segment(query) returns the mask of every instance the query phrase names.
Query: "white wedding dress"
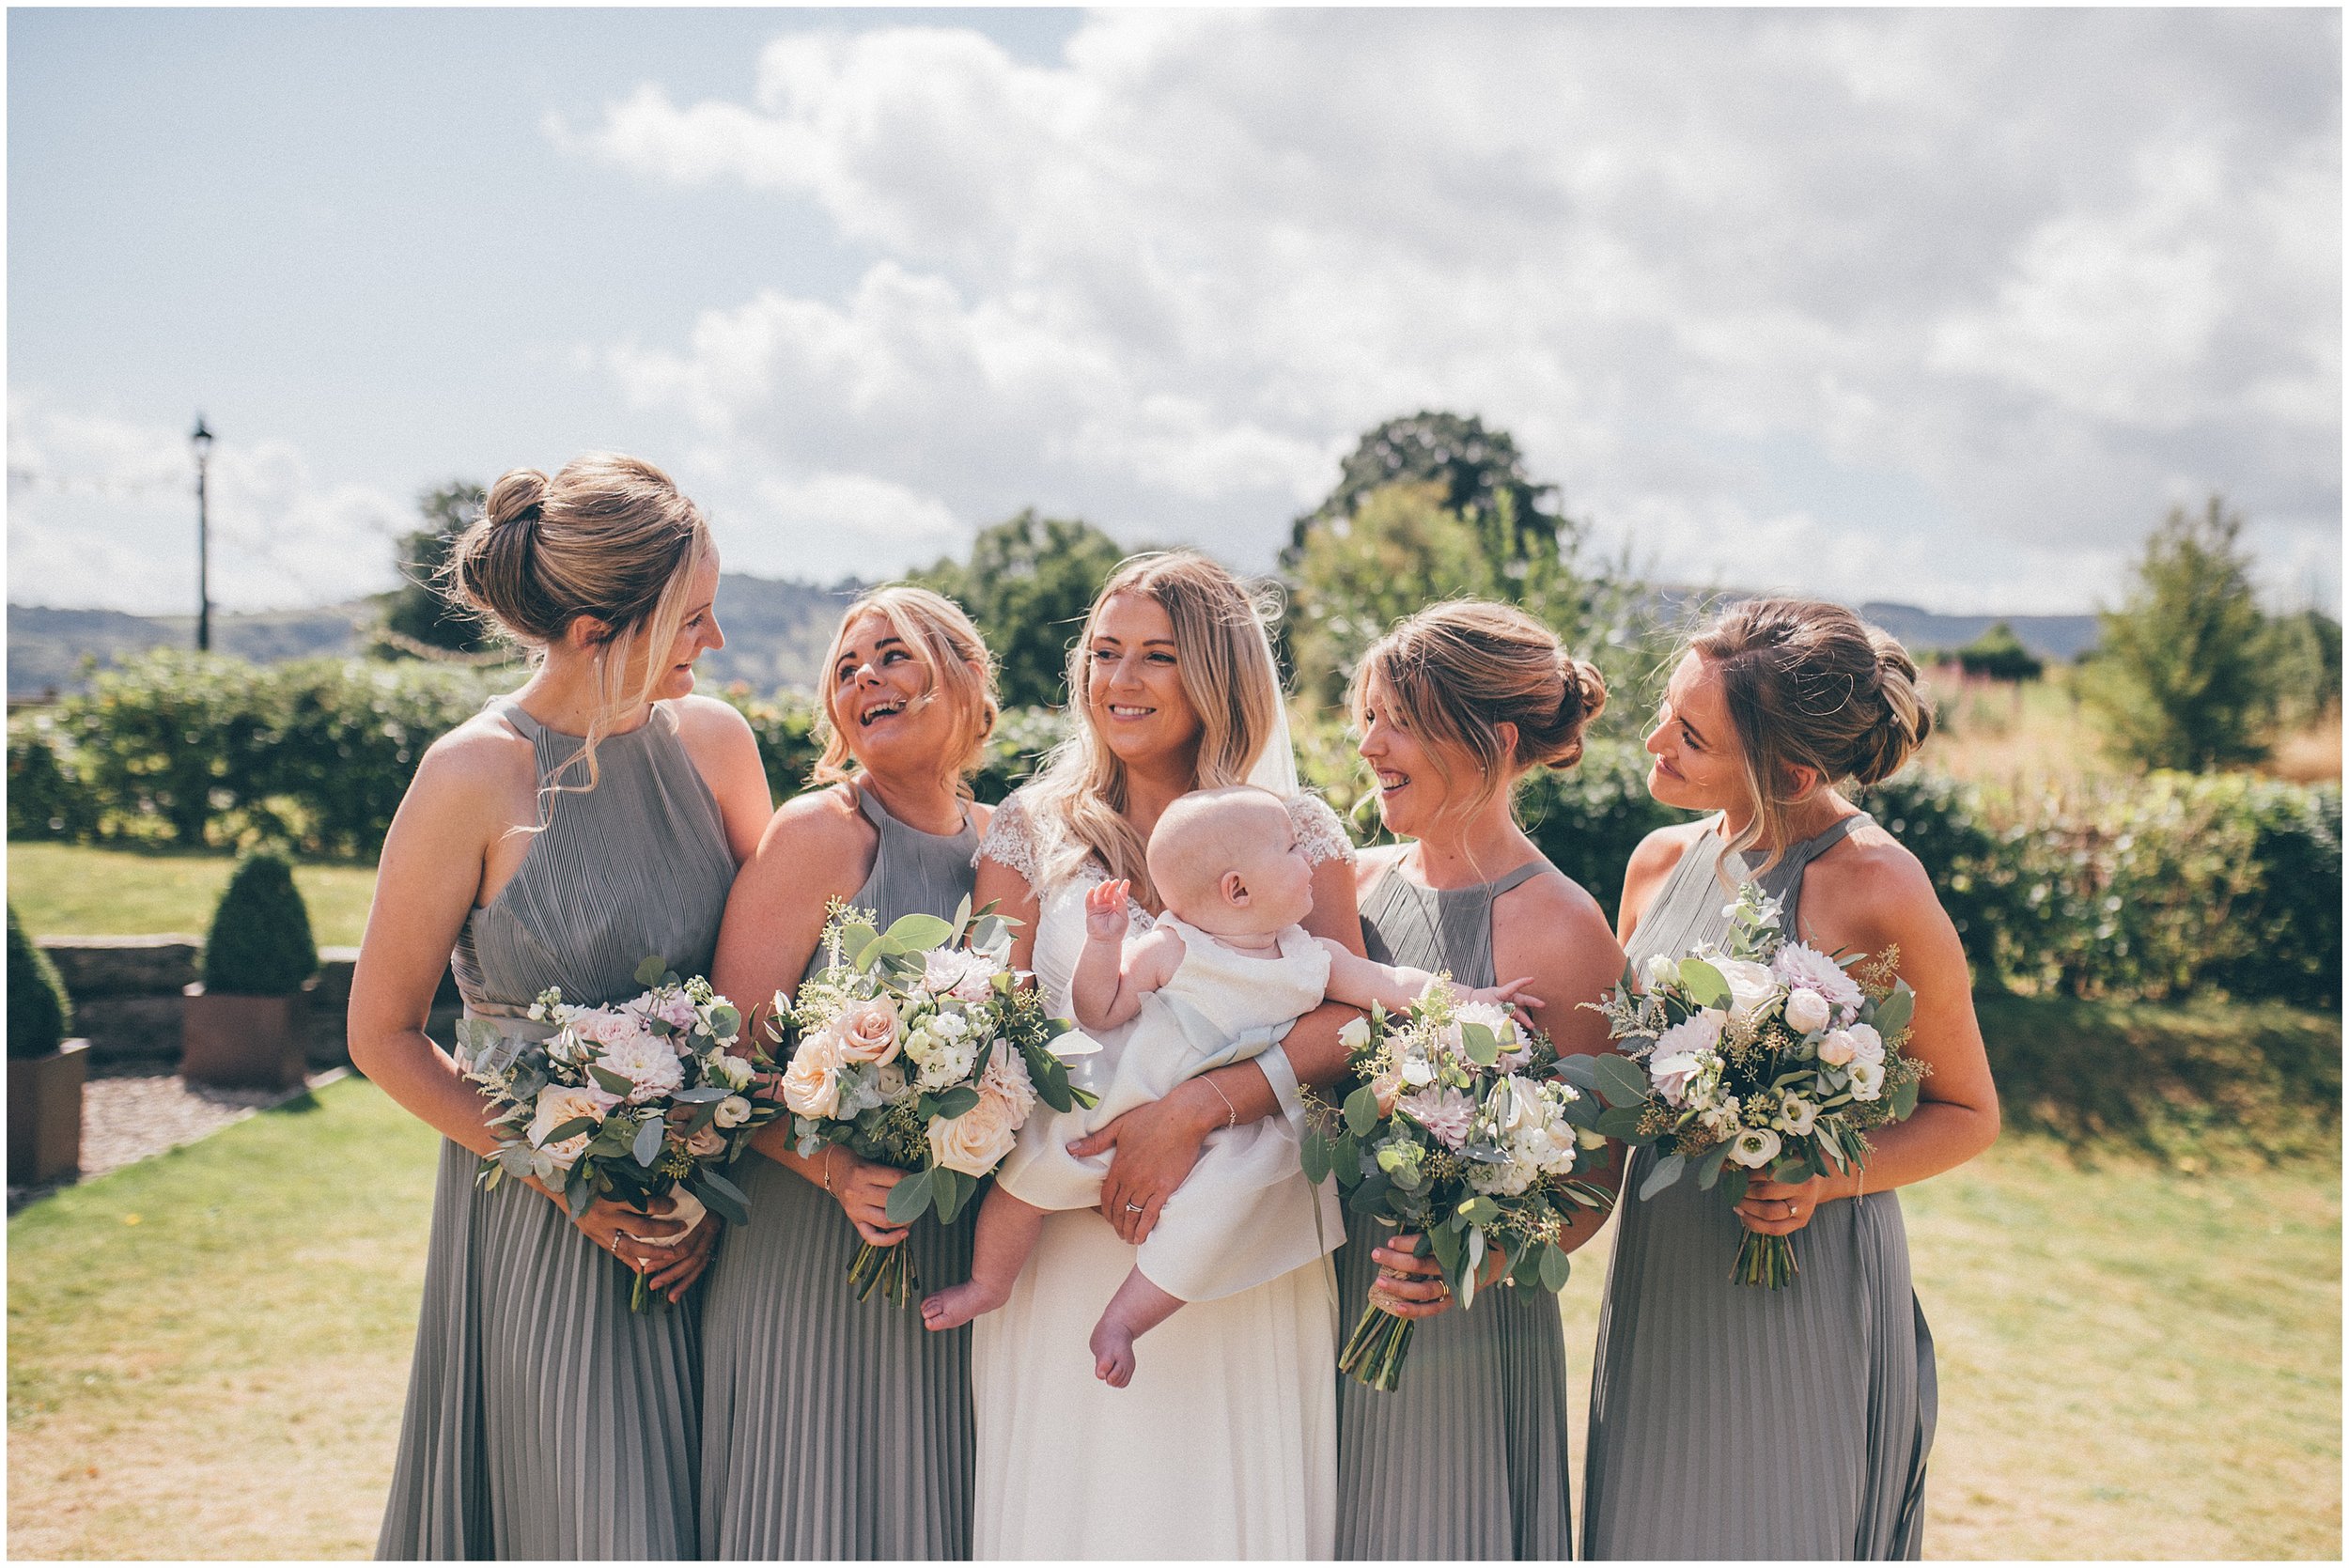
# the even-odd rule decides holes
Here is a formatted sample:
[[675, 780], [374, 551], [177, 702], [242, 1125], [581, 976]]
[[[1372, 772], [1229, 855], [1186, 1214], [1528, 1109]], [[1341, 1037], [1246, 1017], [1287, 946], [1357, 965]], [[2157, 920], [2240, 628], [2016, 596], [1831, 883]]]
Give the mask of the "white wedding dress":
[[[1330, 1559], [1334, 1545], [1336, 1480], [1334, 1363], [1338, 1309], [1332, 1272], [1326, 1257], [1240, 1294], [1190, 1304], [1137, 1343], [1137, 1372], [1122, 1390], [1097, 1379], [1088, 1340], [1102, 1309], [1134, 1264], [1135, 1253], [1094, 1209], [1053, 1213], [1005, 1305], [973, 1324], [972, 1374], [976, 1427], [974, 1555], [981, 1560], [1159, 1559]], [[1036, 887], [1037, 844], [1018, 795], [997, 811], [981, 852], [1023, 874], [1039, 896], [1034, 970], [1055, 1015], [1069, 1016], [1071, 980], [1084, 940], [1083, 895], [1100, 874], [1088, 868], [1051, 889]], [[1334, 815], [1322, 801], [1304, 796], [1291, 801], [1302, 846], [1315, 862], [1352, 853]], [[1081, 1060], [1073, 1075], [1110, 1073], [1130, 1027], [1102, 1033], [1100, 1055]], [[1285, 1100], [1295, 1092], [1284, 1056], [1276, 1048], [1257, 1059]]]

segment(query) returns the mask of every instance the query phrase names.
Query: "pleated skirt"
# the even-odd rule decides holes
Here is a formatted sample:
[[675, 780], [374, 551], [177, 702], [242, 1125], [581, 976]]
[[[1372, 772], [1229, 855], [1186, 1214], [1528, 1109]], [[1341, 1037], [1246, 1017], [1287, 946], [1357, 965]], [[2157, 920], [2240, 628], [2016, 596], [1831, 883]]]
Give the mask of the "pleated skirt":
[[639, 1315], [629, 1310], [633, 1276], [537, 1192], [509, 1183], [486, 1193], [476, 1183], [477, 1157], [445, 1140], [442, 1145], [421, 1316], [394, 1479], [376, 1553], [380, 1560], [672, 1560], [697, 1556], [698, 1336], [692, 1301]]
[[1729, 1279], [1743, 1231], [1727, 1202], [1686, 1180], [1644, 1202], [1634, 1196], [1655, 1156], [1642, 1149], [1627, 1172], [1601, 1326], [1587, 1449], [1584, 1544], [1586, 1559], [1904, 1560], [1921, 1557], [1924, 1479], [1937, 1404], [1932, 1340], [1911, 1285], [1905, 1228], [1896, 1193], [1823, 1203], [1794, 1239], [1798, 1278], [1781, 1291], [1747, 1287]]
[[[1506, 1288], [1478, 1296], [1471, 1307], [1419, 1321], [1397, 1388], [1381, 1393], [1337, 1374], [1339, 1486], [1337, 1557], [1343, 1560], [1563, 1560], [1572, 1556], [1568, 1388], [1563, 1328], [1556, 1297], [1546, 1292], [1528, 1300]], [[1390, 1231], [1349, 1212], [1346, 1246], [1337, 1254], [1344, 1332], [1351, 1332], [1377, 1271], [1370, 1250]]]
[[[879, 1293], [860, 1304], [846, 1279], [861, 1239], [832, 1197], [780, 1165], [753, 1154], [736, 1167], [750, 1202], [750, 1223], [731, 1229], [703, 1287], [702, 1554], [710, 1560], [966, 1560], [971, 1556], [972, 1446], [969, 1327], [937, 1334], [925, 1329], [917, 1304], [897, 1308]], [[969, 1278], [974, 1203], [950, 1228], [925, 1215], [908, 1238], [924, 1291]]]

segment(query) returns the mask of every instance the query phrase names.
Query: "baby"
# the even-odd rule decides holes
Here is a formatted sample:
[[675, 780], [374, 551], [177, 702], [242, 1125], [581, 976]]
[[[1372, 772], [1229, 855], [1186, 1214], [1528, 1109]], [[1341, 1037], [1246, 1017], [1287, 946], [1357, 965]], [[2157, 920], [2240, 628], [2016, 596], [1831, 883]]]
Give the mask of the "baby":
[[[1097, 1204], [1107, 1157], [1076, 1158], [1066, 1145], [1204, 1072], [1261, 1053], [1277, 1029], [1328, 999], [1399, 1010], [1416, 1001], [1432, 978], [1426, 971], [1375, 963], [1300, 927], [1312, 906], [1312, 874], [1284, 803], [1268, 790], [1242, 786], [1189, 793], [1166, 808], [1146, 847], [1148, 870], [1168, 908], [1144, 935], [1128, 939], [1128, 882], [1104, 882], [1086, 895], [1087, 939], [1072, 981], [1076, 1020], [1089, 1032], [1111, 1031], [1139, 1017], [1092, 1110], [1032, 1115], [980, 1210], [971, 1281], [929, 1296], [922, 1309], [930, 1329], [950, 1329], [1003, 1304], [1038, 1238], [1045, 1213]], [[1190, 1301], [1236, 1295], [1317, 1258], [1335, 1244], [1343, 1227], [1320, 1214], [1321, 1194], [1300, 1202], [1298, 1125], [1277, 1116], [1212, 1132], [1190, 1175], [1166, 1203], [1090, 1339], [1099, 1378], [1122, 1389], [1134, 1372], [1133, 1341]], [[1518, 996], [1523, 982], [1462, 993], [1469, 1000], [1505, 1002]]]

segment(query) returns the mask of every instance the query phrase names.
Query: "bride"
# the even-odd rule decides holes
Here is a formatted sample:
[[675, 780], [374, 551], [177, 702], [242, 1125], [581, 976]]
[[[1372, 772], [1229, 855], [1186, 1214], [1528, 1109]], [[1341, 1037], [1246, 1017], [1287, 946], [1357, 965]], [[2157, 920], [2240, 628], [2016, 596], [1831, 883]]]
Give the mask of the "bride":
[[[1071, 1148], [1112, 1157], [1099, 1208], [1053, 1215], [1006, 1305], [976, 1322], [972, 1350], [977, 1443], [975, 1556], [982, 1559], [1329, 1559], [1333, 1549], [1335, 1492], [1334, 1285], [1327, 1258], [1236, 1296], [1193, 1304], [1152, 1332], [1131, 1383], [1121, 1390], [1097, 1380], [1087, 1337], [1101, 1309], [1131, 1266], [1133, 1250], [1213, 1131], [1295, 1107], [1299, 1083], [1290, 1050], [1318, 1077], [1339, 1059], [1334, 1032], [1351, 1010], [1325, 1004], [1261, 1057], [1200, 1076]], [[1071, 736], [1034, 781], [1000, 807], [982, 844], [974, 897], [1020, 921], [1014, 964], [1034, 970], [1053, 1012], [1064, 1017], [1084, 934], [1084, 892], [1107, 877], [1134, 883], [1128, 918], [1139, 927], [1157, 908], [1142, 849], [1169, 802], [1192, 789], [1257, 782], [1289, 798], [1300, 844], [1315, 865], [1313, 931], [1361, 951], [1349, 846], [1332, 811], [1318, 800], [1298, 797], [1271, 653], [1258, 612], [1229, 572], [1201, 555], [1174, 551], [1127, 561], [1097, 596], [1069, 663]], [[1081, 1083], [1106, 1074], [1127, 1032], [1113, 1031], [1072, 1076]], [[1343, 1226], [1329, 1204], [1330, 1246]]]

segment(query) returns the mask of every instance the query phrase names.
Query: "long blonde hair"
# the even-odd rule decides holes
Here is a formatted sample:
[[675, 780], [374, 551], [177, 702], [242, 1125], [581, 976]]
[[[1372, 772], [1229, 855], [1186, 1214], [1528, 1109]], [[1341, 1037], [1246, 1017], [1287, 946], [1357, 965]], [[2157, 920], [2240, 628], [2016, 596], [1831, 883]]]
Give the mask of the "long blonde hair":
[[1122, 562], [1097, 594], [1068, 660], [1069, 731], [1028, 787], [1029, 820], [1046, 829], [1037, 869], [1046, 885], [1073, 874], [1089, 859], [1097, 860], [1112, 878], [1128, 878], [1145, 905], [1158, 902], [1147, 870], [1144, 839], [1125, 817], [1131, 801], [1128, 770], [1092, 722], [1091, 639], [1104, 605], [1120, 593], [1145, 596], [1166, 610], [1172, 624], [1181, 687], [1201, 722], [1193, 785], [1206, 789], [1244, 784], [1273, 733], [1282, 695], [1266, 624], [1277, 615], [1277, 599], [1252, 595], [1226, 568], [1197, 551], [1180, 551], [1139, 554]]
[[812, 775], [818, 786], [851, 780], [856, 770], [845, 726], [835, 706], [840, 686], [832, 676], [851, 628], [865, 613], [879, 614], [927, 672], [929, 686], [918, 702], [945, 702], [957, 720], [954, 738], [941, 753], [941, 769], [964, 797], [972, 794], [967, 776], [978, 766], [1000, 712], [993, 659], [975, 625], [959, 606], [933, 590], [900, 583], [873, 589], [858, 597], [845, 611], [819, 668], [826, 682], [818, 730], [824, 748]]
[[[596, 665], [596, 698], [582, 753], [557, 770], [584, 765], [585, 785], [543, 784], [549, 792], [593, 790], [599, 781], [596, 744], [620, 718], [649, 702], [665, 671], [658, 656], [674, 641], [685, 618], [695, 577], [715, 548], [704, 515], [661, 469], [633, 457], [598, 452], [573, 458], [552, 477], [528, 468], [507, 471], [490, 490], [482, 514], [455, 542], [446, 572], [446, 589], [460, 605], [488, 619], [500, 633], [528, 649], [535, 668], [583, 615], [607, 627]], [[637, 691], [622, 690], [621, 675], [639, 647], [652, 650]]]

